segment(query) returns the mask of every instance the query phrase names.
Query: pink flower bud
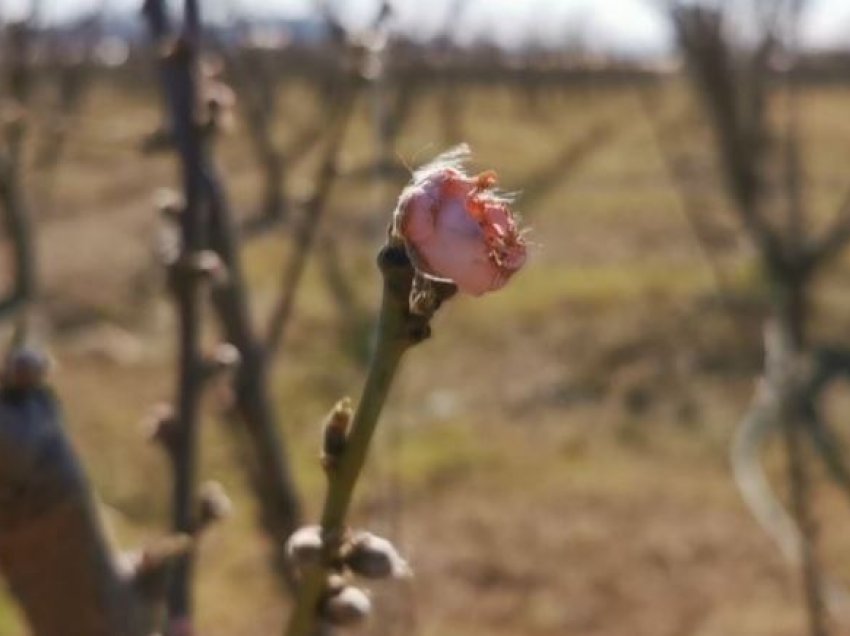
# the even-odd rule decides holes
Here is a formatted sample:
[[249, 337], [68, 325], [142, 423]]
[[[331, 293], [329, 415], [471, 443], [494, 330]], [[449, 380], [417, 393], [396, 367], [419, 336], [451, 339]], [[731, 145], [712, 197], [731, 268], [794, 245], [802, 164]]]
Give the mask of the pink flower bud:
[[477, 296], [503, 287], [514, 273], [522, 267], [526, 259], [526, 243], [516, 224], [509, 200], [495, 190], [496, 174], [490, 171], [474, 176], [467, 175], [462, 168], [470, 150], [463, 145], [444, 154], [414, 173], [412, 182], [401, 194], [393, 219], [393, 234], [403, 240], [415, 267], [428, 278], [454, 282], [462, 292]]

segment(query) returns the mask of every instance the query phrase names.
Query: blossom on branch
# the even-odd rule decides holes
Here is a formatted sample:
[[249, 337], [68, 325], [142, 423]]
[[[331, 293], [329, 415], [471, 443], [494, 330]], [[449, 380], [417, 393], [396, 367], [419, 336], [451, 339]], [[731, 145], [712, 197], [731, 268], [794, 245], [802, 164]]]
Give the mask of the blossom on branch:
[[393, 217], [392, 234], [403, 241], [410, 257], [419, 273], [430, 279], [453, 282], [463, 292], [476, 296], [499, 289], [524, 265], [527, 255], [527, 245], [514, 217], [510, 199], [496, 190], [497, 177], [493, 170], [471, 176], [464, 171], [464, 164], [469, 154], [468, 146], [461, 145], [414, 172], [412, 182], [403, 190]]

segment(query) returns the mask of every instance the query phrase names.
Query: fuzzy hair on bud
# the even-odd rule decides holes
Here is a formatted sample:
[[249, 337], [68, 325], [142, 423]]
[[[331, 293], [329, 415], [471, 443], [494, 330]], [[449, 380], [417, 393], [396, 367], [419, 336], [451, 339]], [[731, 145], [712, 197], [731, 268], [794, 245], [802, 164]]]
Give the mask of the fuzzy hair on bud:
[[322, 604], [320, 611], [321, 617], [335, 627], [355, 627], [363, 624], [371, 614], [372, 605], [368, 595], [362, 590], [353, 586], [345, 586], [336, 593], [326, 598]]
[[366, 578], [374, 579], [391, 578], [407, 578], [412, 576], [412, 572], [406, 560], [402, 558], [392, 543], [388, 540], [368, 532], [358, 532], [352, 537], [343, 550], [343, 563], [353, 574]]
[[467, 174], [464, 167], [471, 151], [465, 144], [452, 149], [413, 173], [412, 182], [403, 190], [394, 213], [391, 234], [403, 242], [411, 260], [420, 274], [430, 279], [455, 283], [461, 292], [477, 296], [500, 289], [525, 263], [527, 256], [526, 242], [517, 224], [510, 198], [496, 190], [497, 177], [495, 172], [489, 171], [476, 175]]
[[321, 562], [323, 546], [321, 526], [316, 525], [309, 525], [301, 528], [295, 531], [289, 538], [286, 543], [286, 551], [287, 557], [290, 563], [297, 568], [302, 568], [317, 565]]

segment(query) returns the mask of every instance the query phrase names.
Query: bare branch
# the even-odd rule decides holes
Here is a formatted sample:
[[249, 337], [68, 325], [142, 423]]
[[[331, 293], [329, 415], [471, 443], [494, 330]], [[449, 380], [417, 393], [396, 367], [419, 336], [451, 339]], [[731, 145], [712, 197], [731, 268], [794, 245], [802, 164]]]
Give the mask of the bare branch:
[[298, 288], [307, 258], [314, 244], [320, 222], [325, 210], [333, 186], [336, 180], [338, 156], [356, 99], [358, 84], [345, 88], [340, 111], [331, 126], [331, 132], [326, 144], [314, 192], [307, 204], [294, 241], [294, 251], [285, 266], [281, 281], [280, 295], [273, 309], [269, 320], [266, 339], [266, 349], [271, 360], [279, 349], [294, 306]]
[[622, 120], [616, 121], [607, 118], [589, 126], [576, 137], [568, 140], [557, 153], [554, 158], [548, 158], [517, 181], [526, 185], [523, 190], [522, 202], [528, 209], [533, 208], [535, 203], [555, 187], [562, 186], [570, 177], [571, 172], [575, 171], [581, 164], [614, 140], [624, 127]]
[[723, 12], [698, 6], [678, 6], [673, 14], [677, 34], [696, 85], [712, 121], [712, 126], [720, 152], [720, 164], [743, 224], [771, 267], [781, 270], [785, 265], [784, 247], [776, 231], [765, 219], [761, 204], [761, 195], [763, 188], [760, 166], [766, 138], [764, 127], [765, 77], [765, 64], [772, 46], [772, 39], [768, 37], [749, 59], [745, 81], [737, 77], [731, 48], [725, 38]]
[[664, 162], [667, 172], [680, 200], [680, 206], [695, 239], [713, 275], [718, 292], [724, 295], [731, 289], [725, 273], [715, 252], [712, 248], [702, 204], [690, 188], [683, 158], [677, 155], [671, 133], [677, 128], [677, 124], [662, 125], [654, 98], [647, 90], [640, 89], [641, 102], [650, 124], [657, 147]]
[[850, 467], [846, 460], [846, 454], [840, 439], [819, 414], [813, 406], [808, 416], [806, 430], [817, 452], [825, 464], [832, 479], [845, 494], [850, 498]]
[[736, 482], [743, 498], [754, 518], [776, 543], [787, 560], [792, 563], [799, 563], [801, 551], [801, 537], [796, 524], [772, 489], [761, 466], [759, 454], [770, 434], [778, 431], [778, 404], [775, 396], [763, 383], [758, 388], [754, 399], [748, 411], [740, 423], [734, 439], [731, 454], [731, 462]]
[[844, 249], [850, 242], [850, 189], [844, 196], [836, 214], [833, 223], [824, 235], [818, 239], [810, 241], [804, 248], [803, 261], [806, 267], [810, 269], [819, 268], [833, 261]]
[[262, 523], [272, 541], [275, 551], [275, 568], [290, 588], [294, 582], [287, 562], [281, 537], [289, 536], [298, 526], [300, 519], [300, 506], [287, 458], [284, 442], [277, 428], [277, 419], [272, 401], [268, 393], [268, 359], [252, 326], [248, 293], [241, 267], [238, 238], [219, 179], [210, 163], [206, 172], [205, 182], [210, 204], [210, 237], [213, 248], [217, 251], [228, 268], [227, 282], [212, 289], [212, 299], [215, 310], [226, 336], [238, 348], [241, 359], [234, 378], [235, 407], [241, 426], [233, 426], [234, 433], [244, 429], [247, 434], [239, 441], [251, 484], [261, 508]]
[[[179, 323], [179, 342], [177, 398], [177, 427], [174, 442], [174, 488], [172, 506], [174, 530], [179, 533], [193, 534], [195, 522], [197, 444], [201, 392], [203, 388], [203, 360], [200, 348], [201, 314], [199, 287], [200, 279], [190, 266], [196, 254], [203, 249], [205, 240], [204, 161], [200, 126], [196, 118], [196, 107], [198, 103], [197, 74], [197, 46], [200, 36], [200, 18], [197, 3], [193, 0], [185, 0], [183, 34], [160, 59], [160, 75], [169, 115], [171, 131], [179, 156], [183, 179], [184, 209], [181, 216], [181, 254], [172, 271], [172, 282]], [[178, 563], [169, 594], [169, 620], [180, 622], [190, 620], [192, 612], [191, 582], [193, 567], [192, 554], [186, 554]], [[145, 13], [153, 40], [162, 47], [170, 34], [166, 11], [162, 0], [146, 0]]]

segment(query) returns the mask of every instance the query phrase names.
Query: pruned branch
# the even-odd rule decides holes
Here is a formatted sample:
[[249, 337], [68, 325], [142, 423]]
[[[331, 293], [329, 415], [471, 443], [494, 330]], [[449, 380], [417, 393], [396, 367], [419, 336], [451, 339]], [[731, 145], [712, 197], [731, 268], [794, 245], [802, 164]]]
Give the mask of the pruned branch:
[[[87, 478], [65, 433], [61, 410], [56, 396], [28, 371], [32, 353], [13, 352], [6, 369], [0, 394], [0, 568], [12, 592], [21, 604], [34, 634], [41, 636], [149, 636], [157, 630], [164, 585], [141, 585], [142, 579], [152, 580], [154, 568], [139, 568], [145, 557], [132, 562], [122, 560], [108, 540]], [[160, 560], [155, 579], [162, 582], [178, 552]], [[138, 554], [154, 554], [158, 550], [153, 546]]]

